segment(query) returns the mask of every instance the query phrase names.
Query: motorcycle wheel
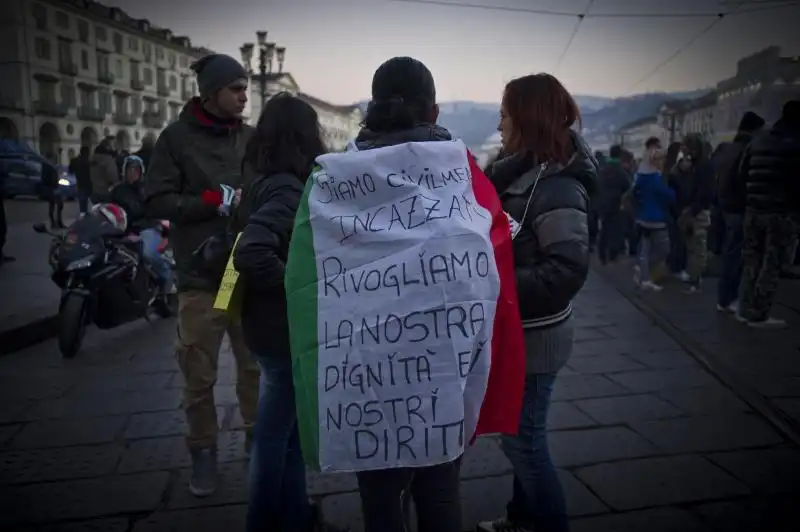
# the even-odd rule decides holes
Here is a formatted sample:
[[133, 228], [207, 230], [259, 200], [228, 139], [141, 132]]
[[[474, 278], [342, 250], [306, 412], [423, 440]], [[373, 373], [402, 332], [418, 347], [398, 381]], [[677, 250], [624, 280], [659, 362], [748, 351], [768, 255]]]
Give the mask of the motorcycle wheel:
[[86, 330], [88, 323], [87, 315], [88, 309], [88, 299], [78, 294], [73, 293], [66, 296], [61, 307], [58, 318], [58, 338], [59, 348], [62, 354], [65, 359], [71, 359], [75, 357], [81, 346]]

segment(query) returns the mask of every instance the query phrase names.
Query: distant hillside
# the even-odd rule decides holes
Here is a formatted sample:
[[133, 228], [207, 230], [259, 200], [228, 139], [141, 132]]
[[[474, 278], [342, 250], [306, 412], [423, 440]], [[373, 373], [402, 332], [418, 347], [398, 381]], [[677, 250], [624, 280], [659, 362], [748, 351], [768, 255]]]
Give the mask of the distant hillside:
[[[686, 99], [698, 97], [708, 91], [702, 90], [680, 93], [653, 93], [620, 98], [609, 98], [586, 95], [574, 96], [581, 109], [584, 129], [590, 142], [592, 138], [603, 137], [625, 124], [654, 114], [663, 102], [672, 99]], [[468, 147], [476, 149], [482, 145], [487, 138], [496, 131], [499, 117], [499, 103], [483, 103], [468, 101], [439, 102], [440, 112], [439, 123], [457, 137], [462, 139]], [[365, 110], [368, 102], [362, 101], [357, 104]]]

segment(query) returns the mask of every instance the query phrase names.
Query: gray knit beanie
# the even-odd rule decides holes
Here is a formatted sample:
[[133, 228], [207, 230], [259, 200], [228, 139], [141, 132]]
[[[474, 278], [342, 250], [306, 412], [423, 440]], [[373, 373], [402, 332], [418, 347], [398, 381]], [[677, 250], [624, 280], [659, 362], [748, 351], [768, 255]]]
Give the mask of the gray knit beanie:
[[211, 96], [221, 89], [229, 85], [239, 79], [248, 78], [248, 72], [236, 59], [224, 54], [210, 54], [198, 60], [191, 65], [191, 69], [196, 73], [198, 85], [201, 97], [206, 98]]

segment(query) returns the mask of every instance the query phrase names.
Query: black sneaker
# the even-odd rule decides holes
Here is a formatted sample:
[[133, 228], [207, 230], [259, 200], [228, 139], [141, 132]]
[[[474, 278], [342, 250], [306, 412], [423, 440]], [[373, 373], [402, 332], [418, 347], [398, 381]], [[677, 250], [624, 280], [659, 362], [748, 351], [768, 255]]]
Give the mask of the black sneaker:
[[350, 527], [342, 527], [327, 522], [323, 519], [320, 507], [316, 503], [312, 502], [311, 507], [312, 505], [313, 518], [311, 532], [350, 532]]
[[477, 527], [477, 532], [535, 532], [534, 529], [516, 524], [504, 517], [492, 521], [480, 522]]
[[216, 491], [217, 483], [217, 450], [215, 446], [207, 449], [196, 449], [191, 451], [192, 465], [192, 471], [189, 486], [189, 491], [197, 497], [207, 497], [211, 495]]

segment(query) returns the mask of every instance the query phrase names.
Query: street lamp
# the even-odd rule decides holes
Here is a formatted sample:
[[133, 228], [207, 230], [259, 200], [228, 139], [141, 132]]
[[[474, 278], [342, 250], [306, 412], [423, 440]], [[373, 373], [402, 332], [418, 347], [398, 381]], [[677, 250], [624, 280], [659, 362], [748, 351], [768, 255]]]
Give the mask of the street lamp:
[[258, 74], [259, 92], [262, 111], [265, 106], [267, 97], [267, 74], [272, 74], [272, 66], [273, 58], [277, 56], [279, 74], [283, 69], [283, 65], [285, 57], [285, 47], [277, 47], [275, 42], [267, 42], [268, 31], [256, 31], [256, 44], [250, 43], [243, 44], [240, 49], [242, 61], [252, 79], [254, 76], [254, 71], [251, 65], [256, 47], [258, 50]]

